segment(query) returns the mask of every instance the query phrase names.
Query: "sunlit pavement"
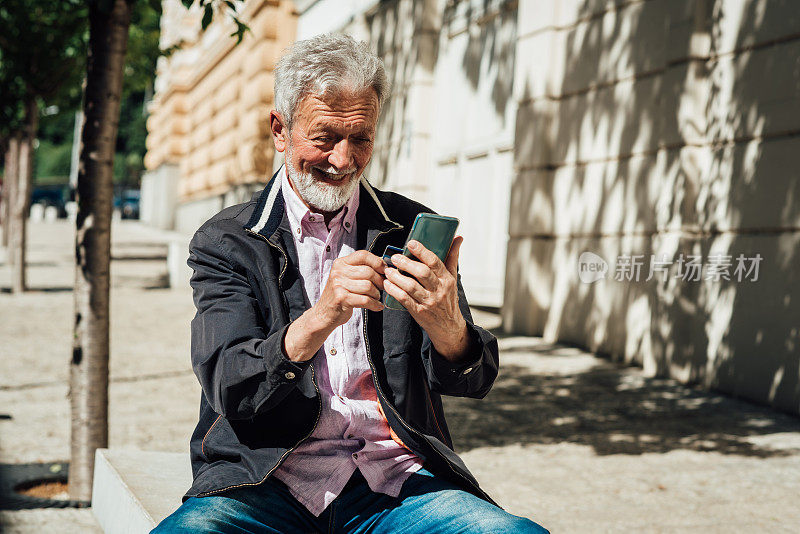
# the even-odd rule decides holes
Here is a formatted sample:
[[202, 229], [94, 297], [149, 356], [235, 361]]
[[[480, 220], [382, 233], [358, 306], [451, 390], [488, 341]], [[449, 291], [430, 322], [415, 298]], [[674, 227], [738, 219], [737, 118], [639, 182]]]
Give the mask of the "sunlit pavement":
[[[638, 368], [620, 367], [576, 348], [547, 343], [540, 338], [503, 336], [498, 330], [502, 369], [492, 392], [483, 400], [447, 398], [445, 405], [456, 448], [487, 491], [509, 511], [533, 518], [554, 532], [727, 532], [731, 531], [792, 532], [800, 522], [800, 419], [753, 404], [681, 386], [672, 380], [645, 378]], [[196, 419], [199, 388], [189, 365], [189, 323], [194, 312], [189, 288], [166, 288], [166, 236], [132, 221], [117, 221], [113, 226], [111, 320], [110, 447], [185, 451]], [[72, 322], [74, 228], [66, 221], [30, 224], [29, 294], [10, 295], [11, 272], [0, 251], [0, 413], [10, 417], [0, 419], [0, 463], [21, 463], [69, 459], [69, 403], [66, 396]], [[90, 532], [97, 528], [89, 510], [48, 510], [0, 512], [2, 532]], [[475, 321], [493, 329], [500, 325], [497, 315], [475, 310]]]

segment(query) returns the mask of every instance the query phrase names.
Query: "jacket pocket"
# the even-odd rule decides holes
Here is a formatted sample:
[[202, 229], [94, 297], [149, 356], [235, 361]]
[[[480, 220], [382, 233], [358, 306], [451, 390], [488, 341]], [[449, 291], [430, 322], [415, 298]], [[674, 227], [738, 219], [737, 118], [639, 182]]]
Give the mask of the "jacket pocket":
[[235, 437], [228, 421], [223, 416], [219, 415], [206, 433], [201, 443], [201, 454], [205, 458], [206, 462], [211, 463], [219, 460], [236, 461], [240, 460], [240, 455], [237, 450]]

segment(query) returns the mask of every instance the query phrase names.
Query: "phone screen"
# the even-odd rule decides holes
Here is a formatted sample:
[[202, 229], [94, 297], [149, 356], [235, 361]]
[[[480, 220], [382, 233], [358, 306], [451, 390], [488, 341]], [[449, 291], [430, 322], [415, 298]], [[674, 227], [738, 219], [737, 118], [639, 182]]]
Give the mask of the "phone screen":
[[[428, 214], [419, 214], [416, 218], [406, 243], [411, 240], [417, 240], [430, 250], [435, 253], [440, 260], [444, 261], [448, 253], [456, 232], [459, 222], [457, 218]], [[415, 257], [410, 252], [406, 245], [403, 254], [409, 257]]]
[[[459, 222], [456, 218], [425, 213], [417, 215], [402, 253], [409, 258], [418, 259], [408, 250], [407, 241], [414, 240], [418, 241], [424, 246], [436, 254], [441, 261], [445, 260], [453, 241]], [[403, 309], [403, 306], [387, 293], [383, 304], [392, 309]], [[384, 254], [384, 261], [391, 266], [390, 256], [394, 253], [399, 253], [400, 249], [389, 246]]]

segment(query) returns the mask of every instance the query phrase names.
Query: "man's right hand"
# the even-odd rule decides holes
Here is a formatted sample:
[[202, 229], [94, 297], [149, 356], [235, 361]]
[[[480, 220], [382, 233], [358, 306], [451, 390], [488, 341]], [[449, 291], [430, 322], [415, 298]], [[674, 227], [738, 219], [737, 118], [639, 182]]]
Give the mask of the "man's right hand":
[[353, 308], [364, 308], [374, 311], [381, 311], [385, 307], [380, 301], [380, 292], [383, 288], [383, 277], [385, 265], [381, 258], [365, 250], [360, 250], [334, 261], [332, 265], [328, 280], [319, 300], [314, 307], [320, 320], [333, 329], [347, 322], [351, 318]]
[[359, 250], [334, 261], [325, 287], [317, 303], [289, 326], [284, 341], [284, 348], [287, 358], [295, 362], [307, 361], [313, 357], [333, 330], [350, 320], [354, 308], [364, 308], [374, 311], [381, 311], [385, 307], [380, 301], [380, 292], [383, 288], [385, 265], [381, 258], [365, 250]]

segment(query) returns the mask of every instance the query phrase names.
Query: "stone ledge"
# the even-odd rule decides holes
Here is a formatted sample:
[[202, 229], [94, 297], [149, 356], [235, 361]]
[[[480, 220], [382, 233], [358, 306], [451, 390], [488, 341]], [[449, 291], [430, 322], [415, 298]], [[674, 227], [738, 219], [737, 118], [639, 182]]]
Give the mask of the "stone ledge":
[[191, 485], [192, 479], [189, 455], [185, 453], [156, 452], [148, 451], [98, 449], [96, 453], [92, 502], [92, 512], [106, 534], [137, 534], [149, 532], [154, 526], [180, 506], [182, 496]]

